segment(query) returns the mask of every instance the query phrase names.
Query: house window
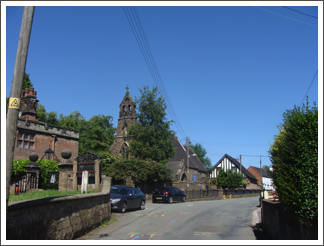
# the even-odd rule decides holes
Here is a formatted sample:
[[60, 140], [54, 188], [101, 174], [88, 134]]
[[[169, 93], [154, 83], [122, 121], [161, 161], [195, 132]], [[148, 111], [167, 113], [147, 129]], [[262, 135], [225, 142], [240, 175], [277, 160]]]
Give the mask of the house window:
[[35, 134], [33, 134], [22, 132], [18, 132], [18, 134], [17, 147], [29, 149], [34, 149], [34, 142]]
[[237, 172], [238, 168], [236, 167], [232, 167], [232, 172], [235, 173]]

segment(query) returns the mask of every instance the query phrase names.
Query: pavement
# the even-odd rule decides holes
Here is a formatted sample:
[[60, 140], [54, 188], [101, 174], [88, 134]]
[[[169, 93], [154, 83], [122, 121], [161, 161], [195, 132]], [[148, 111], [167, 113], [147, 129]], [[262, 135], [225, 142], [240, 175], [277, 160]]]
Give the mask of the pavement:
[[261, 207], [253, 211], [252, 222], [252, 226], [254, 226], [262, 222], [261, 217]]

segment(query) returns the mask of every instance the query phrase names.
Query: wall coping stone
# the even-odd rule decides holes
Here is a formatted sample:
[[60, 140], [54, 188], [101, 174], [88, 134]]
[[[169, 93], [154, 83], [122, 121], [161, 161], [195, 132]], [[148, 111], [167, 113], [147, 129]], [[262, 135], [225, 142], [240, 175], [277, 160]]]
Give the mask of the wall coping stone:
[[110, 194], [108, 193], [110, 192], [101, 192], [99, 193], [81, 194], [68, 196], [56, 197], [49, 197], [37, 199], [12, 202], [8, 203], [8, 206], [7, 211], [9, 211], [19, 209], [25, 207], [29, 207], [43, 205], [43, 204], [59, 202], [71, 200], [80, 199], [84, 199], [94, 197], [103, 197]]

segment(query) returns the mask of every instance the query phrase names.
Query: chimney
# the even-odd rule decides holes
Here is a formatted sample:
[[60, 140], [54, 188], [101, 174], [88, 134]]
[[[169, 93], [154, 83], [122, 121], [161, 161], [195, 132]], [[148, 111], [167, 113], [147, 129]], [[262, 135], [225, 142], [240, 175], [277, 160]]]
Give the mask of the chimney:
[[38, 92], [34, 91], [34, 87], [30, 87], [29, 89], [27, 88], [23, 89], [21, 93], [21, 103], [20, 108], [21, 116], [18, 118], [22, 119], [34, 121], [37, 121], [38, 116], [36, 110], [39, 100], [36, 99], [36, 95], [37, 93]]

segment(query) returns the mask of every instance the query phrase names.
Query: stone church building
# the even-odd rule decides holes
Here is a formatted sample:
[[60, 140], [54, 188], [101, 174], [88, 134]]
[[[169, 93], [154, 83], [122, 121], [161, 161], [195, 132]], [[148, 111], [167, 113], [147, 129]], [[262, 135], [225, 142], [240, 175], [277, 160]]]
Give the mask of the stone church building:
[[137, 123], [136, 109], [136, 105], [131, 96], [128, 90], [129, 88], [127, 85], [126, 89], [126, 93], [122, 101], [119, 106], [119, 114], [117, 130], [117, 135], [109, 149], [113, 155], [121, 155], [125, 157], [126, 158], [128, 158], [128, 153], [126, 152], [126, 148], [130, 145], [130, 140], [131, 139], [127, 138], [129, 129], [133, 125], [131, 124]]

